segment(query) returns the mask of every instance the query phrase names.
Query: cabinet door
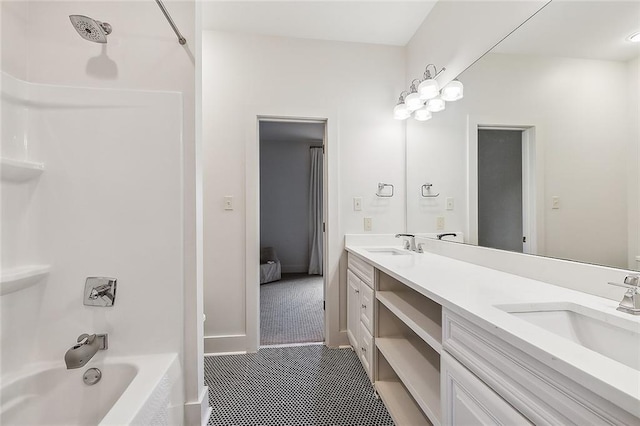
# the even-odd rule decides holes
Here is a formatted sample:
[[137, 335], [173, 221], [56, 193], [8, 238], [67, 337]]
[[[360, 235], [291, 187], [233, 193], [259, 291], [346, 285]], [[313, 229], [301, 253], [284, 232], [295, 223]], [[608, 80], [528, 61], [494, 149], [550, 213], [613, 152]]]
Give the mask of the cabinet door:
[[361, 282], [349, 269], [347, 272], [348, 283], [347, 296], [347, 332], [350, 343], [356, 352], [359, 353], [359, 343], [360, 339], [359, 335], [360, 325], [360, 290]]
[[373, 350], [374, 352], [373, 338], [372, 336], [365, 327], [364, 324], [361, 324], [360, 337], [360, 358], [363, 365], [367, 374], [372, 381], [373, 379], [372, 371], [373, 363]]
[[360, 288], [360, 318], [361, 322], [365, 325], [370, 334], [373, 334], [373, 320], [374, 298], [374, 291], [363, 282]]
[[443, 419], [442, 425], [504, 425], [508, 426], [525, 425], [532, 425], [527, 419], [444, 350], [441, 354], [441, 375]]

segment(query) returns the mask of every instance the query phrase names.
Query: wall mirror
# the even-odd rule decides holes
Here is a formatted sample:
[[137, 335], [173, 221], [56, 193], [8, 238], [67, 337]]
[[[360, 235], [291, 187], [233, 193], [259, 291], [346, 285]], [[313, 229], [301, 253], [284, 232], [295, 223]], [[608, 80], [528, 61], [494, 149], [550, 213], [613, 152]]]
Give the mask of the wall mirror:
[[[640, 3], [629, 1], [566, 1], [554, 0], [459, 76], [464, 85], [464, 99], [446, 104], [446, 109], [425, 122], [407, 120], [407, 230], [413, 233], [462, 232], [465, 243], [628, 269], [640, 270], [639, 223], [640, 114], [638, 108], [640, 93], [640, 42], [632, 43], [631, 36], [640, 31]], [[421, 190], [426, 183], [437, 197], [424, 197]]]

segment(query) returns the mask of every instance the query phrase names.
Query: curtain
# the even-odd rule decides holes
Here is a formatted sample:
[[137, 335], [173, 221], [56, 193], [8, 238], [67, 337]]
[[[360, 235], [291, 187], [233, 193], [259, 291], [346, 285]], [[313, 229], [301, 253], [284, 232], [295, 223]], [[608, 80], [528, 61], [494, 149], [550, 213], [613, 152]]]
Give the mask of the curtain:
[[323, 153], [322, 148], [310, 148], [311, 158], [311, 169], [309, 185], [309, 265], [308, 274], [323, 275], [323, 172]]

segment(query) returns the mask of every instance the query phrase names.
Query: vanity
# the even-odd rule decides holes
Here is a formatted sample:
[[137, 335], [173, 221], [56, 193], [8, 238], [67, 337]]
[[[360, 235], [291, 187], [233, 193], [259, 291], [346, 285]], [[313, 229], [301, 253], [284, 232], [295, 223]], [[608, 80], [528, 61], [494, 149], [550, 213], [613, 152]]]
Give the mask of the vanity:
[[601, 424], [640, 425], [640, 317], [616, 311], [618, 302], [428, 252], [417, 253], [389, 244], [390, 238], [379, 244], [347, 235], [346, 247], [348, 258], [348, 335], [378, 393], [397, 425], [450, 425], [495, 424], [578, 425]]

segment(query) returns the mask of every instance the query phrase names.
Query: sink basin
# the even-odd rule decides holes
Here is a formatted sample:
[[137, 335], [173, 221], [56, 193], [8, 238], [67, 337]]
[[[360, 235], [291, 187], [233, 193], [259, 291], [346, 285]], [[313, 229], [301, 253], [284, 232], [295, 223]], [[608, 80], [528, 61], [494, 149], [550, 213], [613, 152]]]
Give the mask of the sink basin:
[[379, 247], [381, 248], [367, 248], [364, 250], [370, 253], [385, 255], [395, 256], [404, 255], [409, 255], [412, 253], [409, 251], [404, 250], [400, 249]]
[[632, 320], [609, 314], [605, 312], [572, 303], [549, 303], [540, 304], [500, 305], [496, 307], [516, 317], [598, 353], [628, 366], [636, 370], [640, 370], [640, 323]]

